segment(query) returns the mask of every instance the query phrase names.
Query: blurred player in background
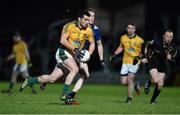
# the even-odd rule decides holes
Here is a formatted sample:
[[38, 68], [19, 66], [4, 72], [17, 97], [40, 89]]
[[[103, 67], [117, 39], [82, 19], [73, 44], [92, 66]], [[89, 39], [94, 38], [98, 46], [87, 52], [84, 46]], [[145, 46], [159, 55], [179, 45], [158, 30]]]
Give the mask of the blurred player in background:
[[[71, 84], [74, 78], [79, 71], [79, 69], [78, 65], [80, 65], [80, 69], [82, 64], [80, 61], [82, 59], [80, 59], [83, 55], [81, 52], [82, 48], [84, 47], [85, 41], [87, 38], [89, 40], [90, 44], [89, 50], [90, 54], [92, 54], [94, 50], [95, 46], [94, 41], [92, 29], [89, 26], [90, 15], [88, 11], [84, 10], [83, 10], [79, 12], [77, 20], [66, 24], [67, 25], [64, 25], [61, 35], [60, 42], [60, 46], [57, 53], [59, 58], [60, 62], [62, 61], [62, 63], [67, 69], [68, 67], [69, 72], [66, 78], [64, 85], [63, 90], [60, 95], [60, 99], [66, 103], [67, 104], [78, 104], [74, 99], [67, 95]], [[28, 78], [27, 78], [21, 86], [20, 91], [21, 91], [26, 87], [34, 83], [36, 83], [40, 81], [39, 78], [41, 77], [34, 77], [36, 78], [30, 77]], [[62, 75], [62, 71], [60, 70], [59, 70], [54, 73], [55, 76], [60, 75]], [[51, 79], [50, 76], [49, 79]]]
[[148, 42], [145, 48], [145, 57], [147, 57], [142, 60], [147, 63], [147, 68], [151, 76], [151, 78], [150, 79], [146, 81], [144, 89], [145, 93], [145, 94], [149, 94], [150, 86], [153, 83], [155, 86], [154, 91], [152, 97], [150, 101], [151, 104], [155, 104], [157, 102], [156, 99], [158, 95], [159, 95], [164, 84], [165, 75], [166, 71], [166, 62], [167, 60], [172, 62], [173, 60], [174, 62], [177, 55], [177, 51], [173, 42], [172, 41], [174, 36], [172, 30], [168, 29], [163, 33], [163, 39], [157, 40], [153, 40]]
[[[29, 76], [28, 73], [28, 64], [30, 61], [30, 57], [29, 52], [27, 46], [27, 44], [20, 38], [22, 38], [19, 32], [15, 32], [13, 36], [13, 40], [14, 42], [12, 54], [11, 54], [7, 57], [7, 61], [11, 60], [15, 58], [15, 65], [14, 65], [12, 74], [9, 86], [9, 89], [7, 90], [2, 90], [2, 93], [9, 93], [10, 96], [12, 93], [12, 89], [17, 80], [17, 77], [20, 73], [21, 75], [24, 79], [28, 77]], [[36, 92], [33, 86], [31, 86], [32, 92], [32, 93], [36, 94]], [[30, 64], [29, 66], [31, 66]]]
[[[91, 15], [89, 23], [91, 28], [92, 28], [94, 36], [94, 39], [97, 45], [98, 53], [101, 64], [101, 65], [104, 69], [106, 66], [104, 60], [104, 52], [102, 43], [100, 30], [95, 24], [95, 10], [91, 8], [90, 8], [88, 9], [87, 9]], [[89, 47], [89, 42], [87, 39], [84, 47], [84, 49], [88, 49]]]
[[[102, 44], [100, 31], [98, 27], [94, 24], [95, 20], [95, 10], [90, 8], [89, 7], [88, 12], [89, 12], [91, 16], [90, 15], [90, 19], [89, 23], [91, 28], [92, 28], [94, 36], [94, 39], [97, 44], [98, 52], [100, 61], [103, 68], [105, 68], [105, 65], [103, 55], [103, 46]], [[74, 89], [73, 87], [72, 93], [71, 91], [68, 95], [73, 98], [75, 98], [76, 93], [77, 93], [82, 86], [84, 82], [87, 78], [89, 78], [90, 75], [88, 65], [87, 63], [80, 63], [80, 72], [81, 76], [80, 77], [75, 84]], [[88, 40], [87, 39], [83, 48], [84, 49], [89, 49], [89, 46], [90, 44]]]
[[127, 98], [126, 103], [130, 103], [132, 102], [133, 94], [134, 87], [138, 95], [140, 94], [140, 89], [138, 84], [135, 84], [134, 86], [134, 81], [135, 75], [139, 67], [140, 61], [139, 62], [139, 58], [141, 55], [141, 47], [144, 42], [144, 40], [135, 33], [136, 29], [136, 25], [133, 23], [128, 23], [127, 28], [127, 34], [121, 36], [120, 40], [120, 44], [118, 48], [115, 50], [114, 54], [110, 56], [110, 61], [111, 61], [119, 54], [124, 51], [123, 57], [123, 61], [120, 74], [121, 74], [121, 84], [126, 85], [127, 83], [128, 87], [128, 94]]

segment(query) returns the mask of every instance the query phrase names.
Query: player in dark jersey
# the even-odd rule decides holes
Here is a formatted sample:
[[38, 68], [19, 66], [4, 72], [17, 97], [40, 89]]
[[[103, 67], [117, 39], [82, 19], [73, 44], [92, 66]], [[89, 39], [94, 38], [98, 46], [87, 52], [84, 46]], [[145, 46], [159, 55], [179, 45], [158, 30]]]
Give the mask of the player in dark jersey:
[[[106, 66], [104, 62], [104, 51], [101, 38], [101, 32], [98, 26], [96, 25], [95, 24], [95, 10], [91, 8], [87, 9], [88, 11], [91, 15], [89, 23], [90, 26], [93, 31], [94, 39], [96, 43], [98, 51], [99, 58], [101, 63], [101, 66], [105, 68]], [[88, 49], [89, 45], [89, 41], [87, 39], [84, 46], [84, 49]]]
[[172, 43], [173, 37], [173, 33], [172, 31], [168, 29], [163, 34], [163, 39], [161, 40], [154, 40], [147, 42], [146, 46], [144, 51], [145, 55], [146, 58], [142, 59], [142, 61], [147, 63], [146, 65], [149, 72], [151, 76], [151, 78], [150, 79], [146, 81], [144, 88], [145, 94], [149, 94], [150, 86], [153, 83], [155, 86], [154, 91], [152, 97], [150, 101], [151, 104], [155, 104], [157, 102], [156, 99], [158, 95], [159, 95], [164, 84], [165, 75], [166, 71], [166, 61], [175, 61], [175, 59], [177, 55], [177, 51], [173, 42]]

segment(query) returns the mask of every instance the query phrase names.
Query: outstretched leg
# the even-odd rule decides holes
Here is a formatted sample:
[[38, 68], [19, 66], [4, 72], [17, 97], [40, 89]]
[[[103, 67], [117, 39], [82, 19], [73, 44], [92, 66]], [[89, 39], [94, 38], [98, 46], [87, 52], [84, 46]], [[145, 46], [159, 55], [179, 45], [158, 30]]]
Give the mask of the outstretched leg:
[[63, 76], [63, 73], [61, 69], [56, 67], [55, 67], [54, 71], [49, 75], [42, 75], [38, 77], [30, 77], [26, 78], [22, 85], [21, 86], [19, 90], [20, 92], [25, 88], [28, 86], [32, 86], [33, 84], [42, 82], [43, 83], [52, 83], [56, 81], [56, 80], [62, 76]]

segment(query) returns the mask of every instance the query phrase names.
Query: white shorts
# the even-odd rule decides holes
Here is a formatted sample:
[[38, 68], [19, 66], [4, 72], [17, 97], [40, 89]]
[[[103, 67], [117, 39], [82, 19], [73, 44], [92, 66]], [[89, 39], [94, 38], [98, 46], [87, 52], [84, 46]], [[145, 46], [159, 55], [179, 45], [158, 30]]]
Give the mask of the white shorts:
[[139, 64], [134, 65], [132, 64], [122, 64], [122, 67], [120, 73], [121, 75], [125, 75], [129, 73], [129, 72], [134, 73], [136, 73], [139, 68]]
[[27, 64], [15, 64], [13, 68], [13, 71], [16, 72], [26, 72], [27, 70]]
[[[61, 48], [58, 48], [55, 55], [55, 60], [56, 58], [57, 63], [62, 63], [64, 60], [65, 59], [69, 58], [73, 58], [71, 54], [65, 50]], [[61, 51], [60, 52], [60, 50], [61, 50]]]

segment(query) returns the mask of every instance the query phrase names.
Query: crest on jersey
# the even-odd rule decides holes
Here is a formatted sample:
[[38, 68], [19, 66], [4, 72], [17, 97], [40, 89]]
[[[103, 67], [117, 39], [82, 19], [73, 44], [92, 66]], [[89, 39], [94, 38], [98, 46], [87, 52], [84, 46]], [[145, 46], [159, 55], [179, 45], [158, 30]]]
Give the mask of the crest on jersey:
[[135, 49], [133, 47], [129, 47], [131, 48], [128, 48], [128, 52], [135, 52]]

